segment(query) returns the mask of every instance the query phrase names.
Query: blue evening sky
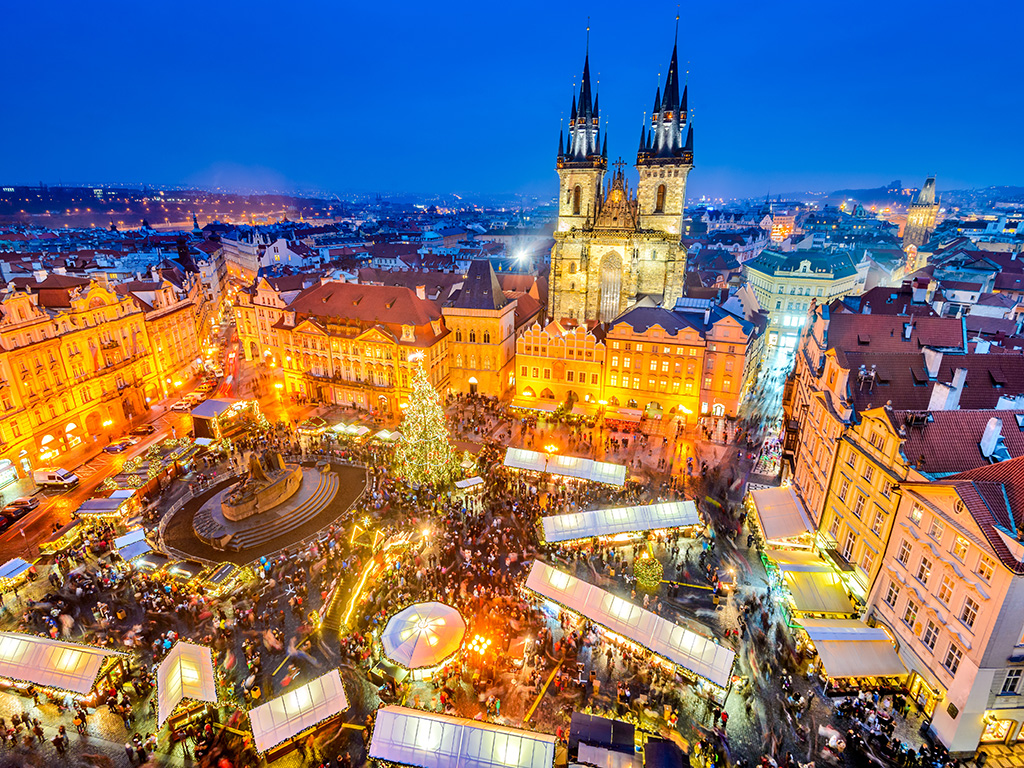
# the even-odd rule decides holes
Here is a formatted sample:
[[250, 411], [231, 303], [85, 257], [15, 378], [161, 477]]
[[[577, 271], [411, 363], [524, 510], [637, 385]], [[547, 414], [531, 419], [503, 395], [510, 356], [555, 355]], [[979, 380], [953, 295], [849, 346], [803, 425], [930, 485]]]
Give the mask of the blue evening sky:
[[[551, 194], [555, 188], [554, 158], [560, 120], [568, 118], [572, 86], [582, 69], [588, 13], [592, 72], [600, 79], [601, 118], [609, 123], [609, 155], [634, 160], [641, 118], [651, 107], [659, 73], [664, 76], [671, 51], [676, 3], [636, 2], [317, 2], [57, 2], [4, 4], [4, 114], [0, 124], [0, 182], [184, 184], [370, 192]], [[695, 111], [695, 164], [689, 198], [880, 185], [896, 178], [915, 186], [929, 173], [938, 173], [940, 188], [1024, 183], [1024, 100], [1020, 99], [1019, 4], [1005, 0], [990, 3], [914, 2], [745, 2], [684, 3], [679, 33], [681, 70], [689, 69], [690, 105]]]

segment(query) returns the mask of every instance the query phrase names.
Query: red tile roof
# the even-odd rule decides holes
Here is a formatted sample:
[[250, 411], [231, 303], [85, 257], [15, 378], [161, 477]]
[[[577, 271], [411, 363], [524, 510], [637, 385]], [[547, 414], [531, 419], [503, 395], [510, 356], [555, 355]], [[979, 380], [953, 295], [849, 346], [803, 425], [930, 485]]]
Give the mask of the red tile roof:
[[1024, 456], [1024, 410], [954, 410], [929, 412], [926, 423], [914, 427], [914, 418], [921, 412], [909, 411], [889, 411], [890, 419], [897, 430], [904, 429], [903, 449], [906, 460], [920, 471], [933, 477], [968, 471], [991, 463], [981, 453], [980, 440], [990, 419], [997, 418], [1002, 421], [1001, 433], [1004, 445], [1012, 458]]

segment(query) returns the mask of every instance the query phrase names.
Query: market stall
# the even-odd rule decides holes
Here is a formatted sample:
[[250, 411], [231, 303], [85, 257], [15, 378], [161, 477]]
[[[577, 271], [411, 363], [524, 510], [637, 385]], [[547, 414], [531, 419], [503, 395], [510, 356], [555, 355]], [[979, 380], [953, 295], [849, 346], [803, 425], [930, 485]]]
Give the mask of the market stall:
[[857, 613], [841, 576], [831, 566], [820, 559], [815, 553], [797, 550], [766, 550], [763, 555], [767, 568], [779, 585], [785, 588], [789, 595], [789, 604], [792, 616], [799, 617], [848, 618]]
[[764, 546], [771, 547], [784, 547], [809, 548], [813, 546], [813, 533], [815, 528], [792, 486], [756, 489], [749, 491], [746, 502], [748, 511], [748, 519], [754, 523]]
[[28, 576], [34, 565], [20, 558], [15, 558], [0, 566], [0, 586], [4, 589], [10, 589], [14, 586], [23, 582]]
[[252, 578], [252, 571], [247, 567], [241, 567], [231, 563], [221, 563], [203, 580], [209, 594], [216, 599], [230, 591], [243, 580]]
[[330, 726], [349, 705], [339, 671], [333, 669], [326, 674], [304, 685], [289, 691], [249, 711], [249, 718], [256, 748], [268, 763], [296, 748], [296, 742], [315, 731]]
[[553, 768], [556, 740], [552, 735], [503, 726], [481, 721], [453, 717], [397, 706], [386, 706], [378, 709], [368, 752], [370, 757], [391, 763], [419, 768]]
[[401, 433], [396, 430], [381, 429], [372, 437], [387, 442], [392, 442], [396, 441], [401, 437]]
[[579, 457], [542, 453], [530, 450], [509, 447], [503, 464], [507, 467], [524, 471], [550, 474], [619, 486], [624, 485], [626, 478], [626, 467], [622, 465], [596, 461]]
[[549, 516], [542, 519], [544, 538], [549, 544], [602, 536], [613, 536], [638, 533], [644, 531], [695, 526], [702, 523], [695, 502], [688, 500], [648, 505], [611, 508]]
[[118, 554], [124, 561], [129, 562], [150, 552], [153, 551], [145, 536], [145, 531], [141, 528], [136, 528], [119, 537], [114, 540], [114, 546]]
[[901, 687], [907, 673], [905, 666], [900, 659], [889, 635], [880, 627], [871, 627], [858, 620], [838, 620], [800, 619], [800, 625], [810, 642], [810, 649], [817, 654], [824, 672], [830, 680], [829, 688], [837, 694], [864, 688], [871, 689], [893, 690]]
[[258, 424], [262, 418], [258, 401], [254, 400], [223, 399], [211, 398], [196, 406], [191, 412], [194, 438], [206, 437], [217, 441], [230, 438], [247, 431]]
[[514, 396], [509, 407], [516, 409], [534, 411], [545, 413], [553, 413], [559, 408], [559, 403], [550, 400], [539, 398], [523, 396]]
[[628, 601], [539, 561], [534, 561], [525, 587], [560, 606], [584, 617], [689, 673], [722, 688], [728, 686], [735, 655], [734, 651], [679, 625], [674, 624]]
[[[217, 686], [211, 648], [179, 640], [172, 647], [157, 669], [158, 715], [158, 727], [170, 719], [172, 728], [180, 727], [195, 710], [204, 710], [206, 704], [217, 703]], [[172, 717], [179, 708], [184, 709], [178, 717]], [[180, 706], [186, 701], [193, 705]]]
[[380, 636], [385, 656], [392, 661], [413, 673], [414, 679], [428, 679], [436, 669], [442, 666], [461, 649], [466, 630], [465, 621], [456, 609], [439, 602], [426, 602], [411, 605], [390, 618]]
[[67, 691], [83, 696], [90, 694], [97, 688], [97, 679], [107, 674], [111, 665], [121, 665], [121, 654], [115, 651], [13, 632], [0, 632], [0, 679], [30, 684], [56, 690]]
[[124, 519], [134, 508], [133, 498], [107, 496], [107, 497], [89, 499], [82, 503], [72, 514], [83, 519], [96, 519], [117, 520]]
[[40, 553], [52, 555], [80, 545], [82, 540], [84, 525], [82, 519], [73, 519], [54, 532], [44, 541], [39, 544]]
[[135, 559], [132, 564], [135, 570], [141, 572], [152, 573], [157, 571], [169, 563], [170, 559], [167, 555], [156, 551], [153, 551]]

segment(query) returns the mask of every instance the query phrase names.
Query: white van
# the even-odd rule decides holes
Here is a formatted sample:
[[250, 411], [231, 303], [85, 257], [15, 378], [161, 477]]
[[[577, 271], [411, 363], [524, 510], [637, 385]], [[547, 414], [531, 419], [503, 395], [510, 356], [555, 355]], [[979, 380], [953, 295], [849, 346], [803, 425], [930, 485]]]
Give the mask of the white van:
[[79, 482], [78, 476], [61, 468], [41, 468], [33, 470], [33, 478], [37, 485], [44, 487], [69, 488], [76, 486]]

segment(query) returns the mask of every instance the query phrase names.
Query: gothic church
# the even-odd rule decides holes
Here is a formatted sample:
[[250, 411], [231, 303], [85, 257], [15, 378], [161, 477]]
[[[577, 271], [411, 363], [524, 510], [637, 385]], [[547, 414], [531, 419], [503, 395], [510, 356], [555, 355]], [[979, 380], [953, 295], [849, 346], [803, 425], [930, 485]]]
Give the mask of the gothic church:
[[658, 88], [649, 127], [642, 124], [636, 162], [640, 182], [634, 191], [626, 181], [623, 161], [611, 164], [617, 169], [608, 178], [607, 137], [601, 137], [597, 96], [592, 99], [588, 51], [578, 98], [574, 92], [567, 139], [560, 131], [557, 164], [560, 186], [558, 219], [552, 247], [548, 317], [553, 320], [609, 322], [644, 296], [670, 309], [682, 294], [687, 249], [681, 243], [686, 180], [693, 163], [693, 129], [687, 115], [687, 93], [685, 85], [680, 99], [677, 48], [674, 44], [664, 89]]

